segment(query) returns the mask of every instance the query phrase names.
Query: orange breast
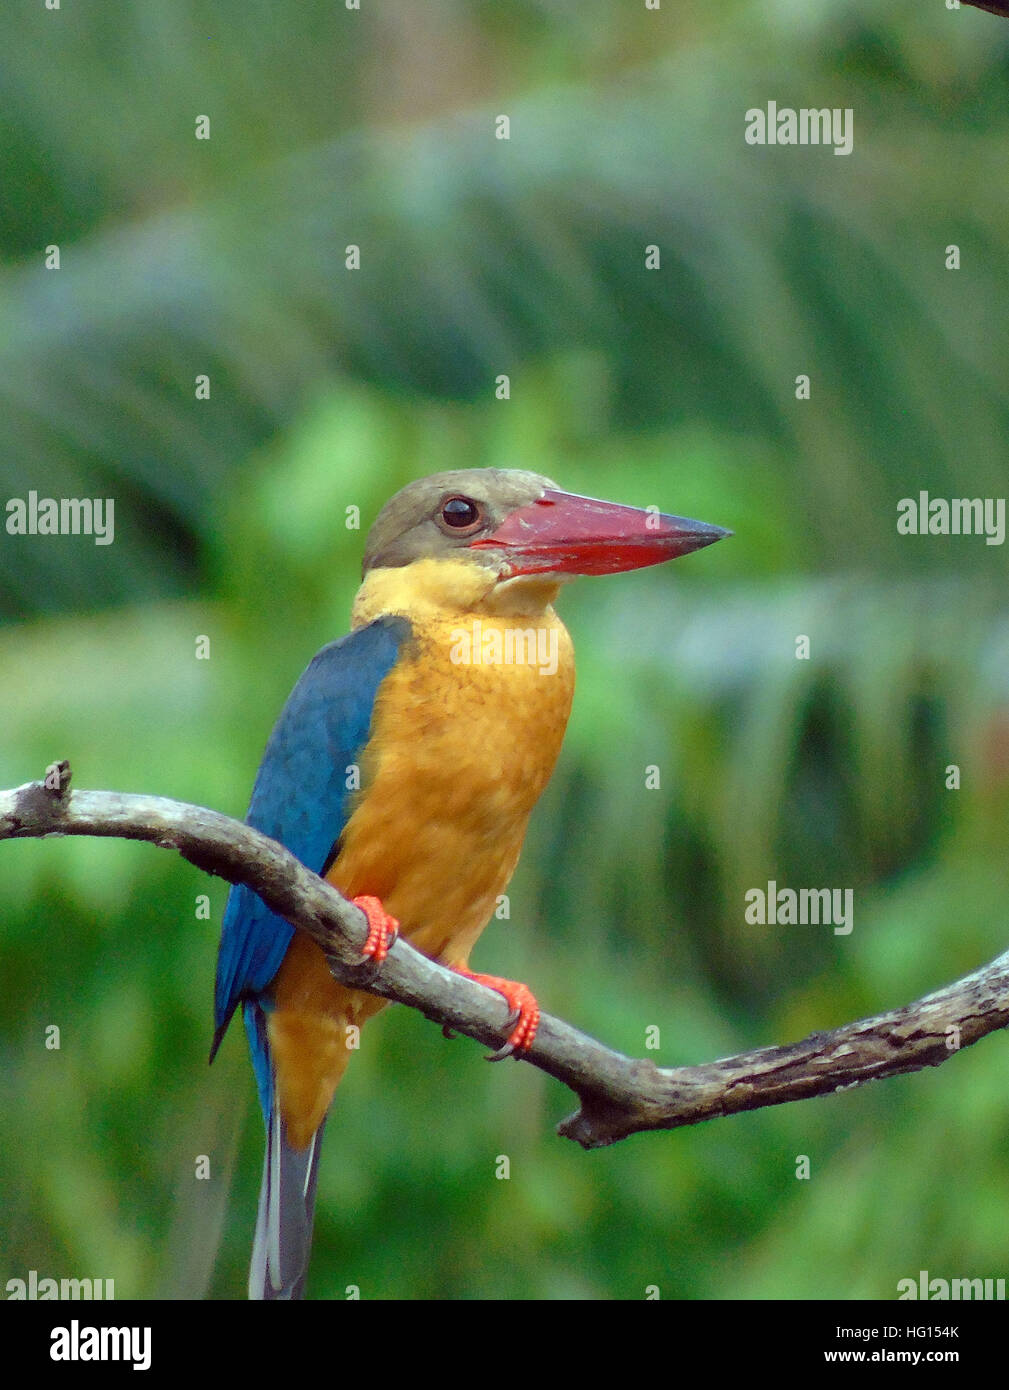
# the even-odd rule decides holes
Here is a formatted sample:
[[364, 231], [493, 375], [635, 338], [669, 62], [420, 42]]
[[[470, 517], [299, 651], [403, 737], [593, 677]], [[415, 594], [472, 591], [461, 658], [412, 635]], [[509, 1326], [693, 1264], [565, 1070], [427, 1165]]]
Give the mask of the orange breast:
[[[515, 869], [530, 813], [553, 770], [570, 710], [574, 675], [570, 638], [551, 609], [540, 618], [467, 619], [433, 618], [414, 624], [415, 644], [385, 679], [379, 692], [362, 769], [362, 787], [342, 835], [340, 851], [327, 876], [348, 898], [367, 893], [379, 897], [414, 946], [451, 964], [464, 964]], [[319, 948], [299, 934], [276, 980], [269, 1026], [283, 1111], [292, 1143], [307, 1144], [324, 1115], [347, 1061], [346, 1031], [383, 1007], [385, 1001], [333, 982]], [[508, 629], [524, 635], [541, 625], [545, 637], [506, 636]]]

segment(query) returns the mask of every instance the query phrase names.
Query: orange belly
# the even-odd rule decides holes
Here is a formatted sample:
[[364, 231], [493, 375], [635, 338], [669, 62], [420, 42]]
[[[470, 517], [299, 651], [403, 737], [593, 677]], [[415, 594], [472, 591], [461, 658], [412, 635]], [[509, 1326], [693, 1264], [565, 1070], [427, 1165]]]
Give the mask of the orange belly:
[[[362, 785], [327, 877], [345, 896], [377, 895], [413, 946], [451, 965], [464, 964], [506, 887], [518, 860], [530, 812], [553, 770], [570, 710], [574, 677], [570, 638], [551, 611], [539, 621], [557, 632], [559, 663], [551, 674], [530, 662], [461, 664], [450, 659], [459, 620], [439, 619], [415, 626], [416, 645], [385, 679], [377, 697], [370, 739], [361, 767]], [[276, 977], [268, 1028], [276, 1069], [280, 1105], [291, 1144], [304, 1148], [326, 1114], [356, 1038], [352, 1030], [385, 1005], [385, 1000], [333, 981], [320, 949], [298, 932]], [[497, 618], [494, 623], [529, 629], [530, 618]]]

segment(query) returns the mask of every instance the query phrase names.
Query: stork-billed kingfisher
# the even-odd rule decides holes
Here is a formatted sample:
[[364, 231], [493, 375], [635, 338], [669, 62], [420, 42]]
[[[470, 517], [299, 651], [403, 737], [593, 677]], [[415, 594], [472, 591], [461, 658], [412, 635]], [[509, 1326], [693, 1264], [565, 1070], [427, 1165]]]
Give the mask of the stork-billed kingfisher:
[[[247, 822], [278, 841], [365, 911], [370, 929], [362, 953], [380, 964], [398, 931], [424, 953], [501, 993], [514, 1011], [501, 1056], [529, 1049], [540, 1017], [536, 1000], [525, 985], [468, 971], [468, 958], [515, 869], [530, 813], [552, 773], [568, 719], [574, 684], [572, 641], [552, 606], [563, 581], [576, 575], [602, 575], [652, 565], [696, 550], [730, 534], [717, 526], [561, 492], [550, 479], [520, 470], [476, 469], [437, 473], [405, 486], [382, 509], [369, 532], [350, 634], [320, 650], [293, 689], [270, 736], [255, 782]], [[317, 1168], [324, 1123], [360, 1024], [384, 1007], [385, 999], [335, 982], [318, 945], [269, 909], [246, 885], [235, 885], [226, 904], [217, 968], [215, 1052], [240, 1001], [268, 1135], [249, 1283], [250, 1298], [284, 1299], [302, 1296], [310, 1249]]]

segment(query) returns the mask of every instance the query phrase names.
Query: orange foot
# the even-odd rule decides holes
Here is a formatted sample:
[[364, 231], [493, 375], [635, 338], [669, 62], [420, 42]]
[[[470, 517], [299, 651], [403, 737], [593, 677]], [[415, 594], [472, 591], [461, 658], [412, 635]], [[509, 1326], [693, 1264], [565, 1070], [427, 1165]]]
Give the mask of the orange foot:
[[399, 922], [386, 912], [379, 898], [369, 895], [360, 895], [350, 900], [365, 913], [369, 926], [369, 932], [361, 951], [362, 955], [370, 958], [376, 966], [381, 964], [385, 959], [391, 946], [399, 934]]
[[499, 1061], [518, 1052], [528, 1051], [535, 1037], [540, 1017], [540, 1010], [536, 999], [526, 985], [499, 977], [472, 972], [466, 966], [452, 965], [452, 970], [501, 994], [506, 1000], [514, 1012], [509, 1022], [513, 1029], [504, 1045], [497, 1051], [489, 1055], [488, 1060]]

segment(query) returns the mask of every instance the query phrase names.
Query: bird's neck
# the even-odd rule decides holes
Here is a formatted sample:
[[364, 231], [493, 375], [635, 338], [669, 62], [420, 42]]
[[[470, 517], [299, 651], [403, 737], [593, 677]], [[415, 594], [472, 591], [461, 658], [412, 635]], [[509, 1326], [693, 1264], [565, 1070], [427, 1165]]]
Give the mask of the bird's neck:
[[553, 619], [552, 605], [561, 585], [555, 578], [527, 577], [501, 582], [491, 569], [474, 562], [425, 558], [407, 566], [375, 569], [369, 572], [355, 598], [352, 614], [352, 626], [356, 628], [384, 615], [397, 614], [416, 621], [456, 619], [478, 616], [488, 620], [518, 618], [532, 621]]

